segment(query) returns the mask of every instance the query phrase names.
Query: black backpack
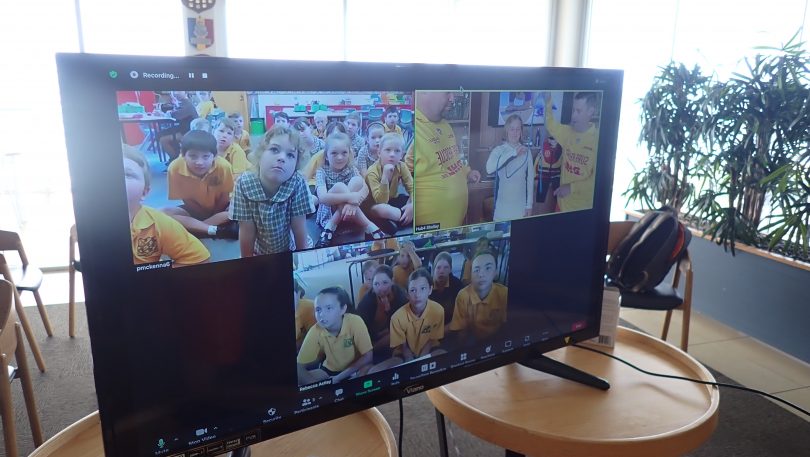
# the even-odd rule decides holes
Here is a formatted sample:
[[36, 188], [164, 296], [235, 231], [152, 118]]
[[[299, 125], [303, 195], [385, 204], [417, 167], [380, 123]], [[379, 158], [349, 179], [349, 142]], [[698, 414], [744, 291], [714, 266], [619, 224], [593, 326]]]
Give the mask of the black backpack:
[[610, 257], [607, 267], [607, 276], [610, 281], [622, 289], [634, 292], [644, 292], [654, 289], [664, 278], [672, 267], [684, 254], [691, 239], [691, 233], [678, 219], [674, 211], [668, 208], [658, 210], [649, 212], [635, 223], [627, 235], [616, 247]]

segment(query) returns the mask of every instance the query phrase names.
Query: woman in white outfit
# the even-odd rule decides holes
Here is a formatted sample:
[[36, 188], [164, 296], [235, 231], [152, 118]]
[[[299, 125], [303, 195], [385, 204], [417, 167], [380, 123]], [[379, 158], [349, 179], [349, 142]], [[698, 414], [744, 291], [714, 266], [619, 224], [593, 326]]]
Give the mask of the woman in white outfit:
[[529, 148], [521, 144], [523, 122], [519, 115], [513, 114], [507, 118], [504, 126], [506, 133], [506, 141], [492, 150], [486, 164], [486, 170], [488, 174], [496, 173], [494, 221], [523, 218], [531, 215], [533, 203], [533, 189], [535, 172], [531, 155]]

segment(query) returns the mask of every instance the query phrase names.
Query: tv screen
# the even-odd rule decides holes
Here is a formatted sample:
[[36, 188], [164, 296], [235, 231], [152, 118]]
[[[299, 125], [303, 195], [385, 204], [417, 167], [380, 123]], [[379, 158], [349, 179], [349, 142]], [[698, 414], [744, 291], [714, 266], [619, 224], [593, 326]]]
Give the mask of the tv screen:
[[600, 320], [603, 270], [621, 91], [621, 71], [586, 69], [146, 57], [60, 54], [57, 60], [96, 383], [105, 447], [108, 455], [149, 456], [206, 450], [241, 437], [264, 440], [596, 336]]

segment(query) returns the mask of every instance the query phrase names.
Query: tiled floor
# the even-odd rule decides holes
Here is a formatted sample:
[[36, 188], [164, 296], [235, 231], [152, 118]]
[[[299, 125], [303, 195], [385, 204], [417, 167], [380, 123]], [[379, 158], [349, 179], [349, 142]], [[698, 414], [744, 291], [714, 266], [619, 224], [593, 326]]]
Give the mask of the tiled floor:
[[[798, 360], [727, 326], [693, 311], [690, 329], [689, 353], [694, 357], [743, 385], [765, 391], [797, 404], [806, 409], [810, 409], [810, 364]], [[64, 273], [47, 273], [40, 291], [45, 304], [67, 303], [68, 299], [68, 274]], [[622, 309], [621, 318], [653, 335], [660, 335], [664, 317], [663, 312], [630, 309]], [[681, 314], [675, 311], [667, 341], [679, 347], [681, 330]], [[22, 296], [25, 307], [35, 305], [33, 295], [25, 292]], [[77, 275], [77, 302], [84, 299], [80, 275]], [[39, 325], [38, 319], [32, 319], [32, 325]], [[798, 414], [809, 422], [809, 417]]]

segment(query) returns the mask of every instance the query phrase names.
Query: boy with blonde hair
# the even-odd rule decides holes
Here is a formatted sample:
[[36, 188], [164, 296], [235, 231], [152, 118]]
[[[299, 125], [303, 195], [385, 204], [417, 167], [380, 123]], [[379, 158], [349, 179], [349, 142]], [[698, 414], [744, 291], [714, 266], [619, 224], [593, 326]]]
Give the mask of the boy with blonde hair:
[[143, 154], [133, 148], [127, 146], [123, 147], [123, 160], [125, 183], [130, 223], [133, 259], [135, 264], [158, 262], [163, 257], [167, 257], [173, 261], [172, 266], [176, 267], [202, 263], [209, 260], [211, 254], [198, 239], [190, 234], [179, 222], [162, 212], [142, 204], [143, 200], [150, 190], [151, 178], [147, 161]]
[[310, 203], [309, 194], [304, 178], [295, 170], [301, 165], [300, 140], [298, 132], [288, 127], [278, 125], [272, 127], [265, 135], [262, 141], [250, 156], [252, 166], [250, 170], [242, 174], [235, 187], [230, 218], [239, 222], [239, 240], [241, 257], [245, 257], [282, 252], [294, 249], [302, 249], [307, 247], [306, 215], [314, 211]]
[[[387, 133], [381, 138], [380, 146], [379, 159], [369, 167], [366, 179], [371, 195], [369, 212], [373, 218], [388, 221], [381, 226], [386, 229], [389, 235], [393, 235], [401, 227], [409, 226], [413, 220], [413, 211], [412, 196], [414, 189], [414, 181], [406, 164], [401, 161], [403, 155], [404, 141], [403, 137], [396, 133]], [[400, 181], [406, 190], [406, 195], [398, 195]]]
[[328, 117], [326, 111], [318, 111], [313, 115], [313, 119], [315, 126], [313, 130], [313, 134], [318, 138], [324, 141], [327, 135], [326, 128], [328, 122]]

